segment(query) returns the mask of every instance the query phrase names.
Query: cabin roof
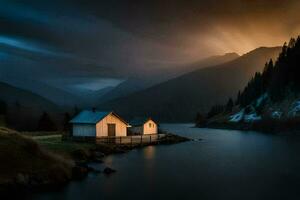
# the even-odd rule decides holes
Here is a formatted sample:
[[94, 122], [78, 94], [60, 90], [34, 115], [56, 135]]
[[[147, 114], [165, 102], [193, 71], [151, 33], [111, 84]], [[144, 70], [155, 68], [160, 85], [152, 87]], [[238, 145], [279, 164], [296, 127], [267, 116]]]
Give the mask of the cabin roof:
[[70, 121], [70, 123], [88, 124], [95, 124], [97, 123], [107, 116], [107, 115], [112, 114], [118, 118], [123, 122], [126, 124], [128, 124], [128, 123], [112, 111], [97, 111], [87, 110], [83, 110]]
[[140, 117], [142, 118], [136, 118], [132, 120], [131, 120], [129, 124], [133, 126], [140, 126], [146, 123], [147, 121], [152, 120], [152, 119], [148, 117], [149, 118], [145, 117]]

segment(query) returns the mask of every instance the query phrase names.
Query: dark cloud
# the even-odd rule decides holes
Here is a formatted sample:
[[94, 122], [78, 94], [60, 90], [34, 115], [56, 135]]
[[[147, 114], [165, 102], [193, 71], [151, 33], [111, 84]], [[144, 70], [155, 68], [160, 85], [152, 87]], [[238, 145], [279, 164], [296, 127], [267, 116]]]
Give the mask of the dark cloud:
[[154, 0], [150, 1], [132, 0], [89, 1], [85, 0], [50, 0], [39, 1], [35, 0], [20, 1], [12, 0], [0, 0], [0, 56], [2, 76], [23, 75], [29, 75], [28, 71], [41, 74], [40, 79], [59, 77], [68, 78], [79, 77], [98, 77], [123, 79], [134, 74], [143, 74], [146, 70], [190, 63], [210, 55], [219, 54], [230, 52], [244, 53], [259, 46], [271, 46], [280, 45], [290, 37], [298, 34], [300, 30], [299, 2], [295, 0], [286, 1], [282, 0], [212, 0], [208, 1], [200, 0]]

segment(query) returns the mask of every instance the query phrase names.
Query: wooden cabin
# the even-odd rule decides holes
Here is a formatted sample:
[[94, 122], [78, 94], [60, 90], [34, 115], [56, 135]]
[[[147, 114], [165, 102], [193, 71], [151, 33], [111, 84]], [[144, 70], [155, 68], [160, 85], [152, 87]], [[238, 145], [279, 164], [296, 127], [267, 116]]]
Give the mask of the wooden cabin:
[[158, 125], [155, 121], [150, 118], [137, 118], [139, 119], [135, 119], [129, 122], [130, 126], [129, 130], [132, 135], [143, 135], [158, 134]]
[[108, 112], [104, 112], [93, 110], [84, 110], [74, 117], [70, 122], [72, 125], [72, 136], [77, 137], [93, 137], [122, 136], [127, 136], [127, 131], [128, 123], [115, 113], [112, 111]]

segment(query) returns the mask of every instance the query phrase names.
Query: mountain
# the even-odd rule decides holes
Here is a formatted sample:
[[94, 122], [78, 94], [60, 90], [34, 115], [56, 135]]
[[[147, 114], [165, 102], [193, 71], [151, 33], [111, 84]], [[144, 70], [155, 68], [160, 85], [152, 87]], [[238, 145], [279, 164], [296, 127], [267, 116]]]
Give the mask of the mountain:
[[82, 91], [82, 98], [84, 101], [85, 102], [83, 106], [82, 104], [82, 107], [87, 108], [85, 107], [90, 108], [98, 104], [106, 99], [106, 94], [115, 89], [115, 87], [111, 86], [109, 86], [102, 89], [100, 89], [96, 91]]
[[[300, 81], [299, 77], [300, 69], [299, 70], [300, 61], [299, 57], [300, 51], [300, 36], [296, 39], [292, 38], [288, 44], [283, 46], [282, 50], [277, 59], [276, 62], [270, 61], [265, 65], [263, 72], [257, 72], [254, 77], [250, 80], [246, 86], [237, 97], [237, 102], [242, 110], [245, 110], [244, 114], [254, 114], [261, 117], [259, 119], [286, 119], [300, 116]], [[251, 108], [252, 112], [247, 113], [247, 108]]]
[[0, 99], [4, 101], [8, 104], [13, 104], [17, 102], [29, 108], [33, 108], [37, 109], [46, 110], [52, 109], [57, 110], [58, 106], [45, 98], [26, 90], [18, 88], [2, 82], [0, 82], [0, 91], [1, 91], [0, 95]]
[[[140, 66], [132, 67], [121, 66], [117, 69], [113, 67], [95, 65], [90, 63], [86, 64], [76, 60], [64, 60], [63, 57], [54, 59], [52, 56], [37, 55], [33, 55], [29, 52], [19, 48], [9, 47], [5, 45], [1, 45], [0, 58], [2, 55], [0, 73], [0, 82], [4, 82], [19, 88], [31, 91], [61, 106], [74, 107], [75, 103], [79, 107], [89, 107], [96, 102], [101, 102], [124, 96], [124, 94], [128, 94], [139, 91], [184, 73], [191, 69], [186, 66], [176, 66], [176, 70], [170, 70], [170, 65], [163, 70], [155, 65], [144, 67]], [[82, 84], [84, 78], [88, 82], [92, 79], [97, 79], [114, 77], [114, 79], [127, 80], [119, 86], [115, 87], [109, 95], [102, 96], [101, 94], [107, 94], [109, 87], [102, 91], [96, 91], [94, 95], [91, 91], [75, 90], [73, 86]], [[191, 67], [202, 67], [215, 64], [217, 62], [224, 62], [223, 60], [231, 59], [232, 55], [224, 55], [207, 58]], [[68, 66], [72, 66], [72, 70], [67, 70]], [[42, 68], [38, 63], [43, 62]], [[85, 92], [90, 93], [85, 96]]]
[[125, 97], [110, 101], [99, 105], [100, 108], [107, 109], [112, 109], [118, 112], [123, 116], [130, 118], [137, 116], [150, 116], [162, 121], [168, 122], [182, 121], [192, 121], [196, 115], [196, 112], [207, 112], [211, 106], [220, 103], [224, 103], [228, 98], [236, 95], [237, 91], [243, 88], [249, 79], [256, 72], [262, 70], [266, 61], [277, 56], [281, 48], [277, 47], [268, 48], [266, 47], [261, 47], [241, 56], [234, 60], [215, 66], [196, 70], [178, 77]]
[[151, 69], [147, 72], [141, 77], [137, 76], [128, 78], [128, 79], [117, 86], [100, 98], [99, 97], [99, 102], [103, 102], [126, 96], [133, 93], [143, 90], [152, 86], [192, 71], [196, 69], [200, 69], [206, 67], [213, 66], [233, 60], [239, 57], [239, 55], [235, 53], [226, 53], [228, 54], [212, 56], [190, 64], [175, 66], [171, 68], [159, 69]]
[[130, 78], [121, 83], [117, 86], [106, 93], [99, 98], [98, 99], [99, 102], [103, 102], [126, 96], [133, 93], [143, 90], [149, 87], [154, 84], [155, 84], [155, 81], [152, 81], [148, 79], [139, 78], [135, 77], [137, 78]]
[[3, 77], [2, 76], [1, 81], [18, 88], [31, 91], [36, 94], [45, 98], [53, 102], [58, 105], [63, 106], [69, 106], [80, 105], [84, 104], [84, 100], [78, 96], [67, 91], [58, 88], [47, 84], [37, 80], [22, 77], [21, 79], [20, 77], [16, 78], [10, 77], [6, 76], [8, 77]]
[[8, 116], [10, 123], [14, 128], [19, 129], [34, 129], [39, 118], [44, 111], [51, 113], [56, 113], [60, 112], [60, 107], [45, 98], [26, 90], [21, 89], [10, 85], [5, 83], [0, 82], [0, 99], [6, 103], [8, 107]]
[[189, 72], [203, 68], [219, 65], [233, 60], [238, 58], [239, 56], [238, 54], [233, 52], [234, 53], [227, 53], [223, 55], [219, 55], [211, 56], [199, 61], [192, 63], [188, 65], [180, 66], [175, 67], [170, 70], [173, 70], [168, 72], [168, 73], [173, 74], [182, 75]]
[[261, 132], [287, 134], [296, 133], [300, 133], [300, 82], [299, 75], [300, 71], [299, 67], [300, 63], [300, 35], [296, 39], [292, 38], [289, 42], [284, 44], [280, 53], [276, 61], [271, 60], [265, 64], [263, 71], [258, 72], [250, 79], [245, 87], [238, 94], [235, 101], [236, 105], [228, 102], [225, 106], [220, 106], [217, 112], [209, 112], [213, 115], [207, 115], [205, 120], [198, 115], [196, 122], [197, 126], [214, 127], [219, 127], [243, 130], [252, 130]]

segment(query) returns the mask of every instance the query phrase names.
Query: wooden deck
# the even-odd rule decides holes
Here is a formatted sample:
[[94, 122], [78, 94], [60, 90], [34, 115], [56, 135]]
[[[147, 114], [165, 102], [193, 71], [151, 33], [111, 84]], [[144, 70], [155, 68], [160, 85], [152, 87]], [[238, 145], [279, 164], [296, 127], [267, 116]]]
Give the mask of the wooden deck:
[[112, 137], [97, 137], [96, 139], [96, 143], [104, 143], [121, 144], [143, 144], [159, 142], [161, 138], [162, 138], [166, 135], [164, 134], [154, 134], [152, 135], [136, 135], [132, 136]]
[[162, 138], [166, 136], [166, 134], [154, 134], [150, 135], [139, 135], [127, 136], [123, 136], [103, 137], [77, 137], [69, 137], [64, 139], [74, 141], [81, 142], [89, 142], [96, 143], [115, 144], [131, 144], [135, 145], [137, 144], [141, 144], [158, 143]]

